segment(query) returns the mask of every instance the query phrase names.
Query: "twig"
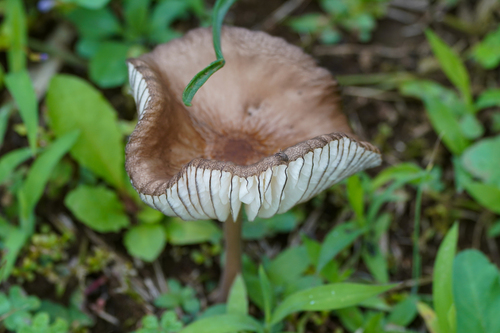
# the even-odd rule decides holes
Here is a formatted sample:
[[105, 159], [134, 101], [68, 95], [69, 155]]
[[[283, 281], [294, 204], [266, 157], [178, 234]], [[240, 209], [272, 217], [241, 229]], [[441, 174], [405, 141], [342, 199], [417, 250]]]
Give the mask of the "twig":
[[419, 286], [426, 285], [432, 283], [434, 277], [430, 276], [426, 276], [428, 277], [422, 277], [418, 279], [412, 279], [404, 281], [403, 281], [391, 290], [392, 291], [396, 291], [401, 290], [412, 287], [416, 285]]

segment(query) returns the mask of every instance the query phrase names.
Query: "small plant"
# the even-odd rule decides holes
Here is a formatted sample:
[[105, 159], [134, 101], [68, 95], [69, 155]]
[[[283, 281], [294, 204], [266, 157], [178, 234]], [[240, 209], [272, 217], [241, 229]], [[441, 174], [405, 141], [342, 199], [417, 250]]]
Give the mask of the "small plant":
[[166, 282], [170, 291], [158, 297], [154, 302], [155, 306], [172, 310], [176, 308], [181, 307], [186, 313], [191, 314], [197, 314], [200, 310], [200, 302], [196, 297], [195, 290], [190, 287], [183, 287], [176, 279], [171, 279]]
[[161, 317], [159, 322], [157, 317], [153, 315], [148, 315], [142, 318], [141, 323], [143, 327], [138, 330], [134, 333], [173, 333], [178, 332], [182, 329], [183, 325], [177, 318], [175, 312], [171, 311], [165, 311]]
[[350, 33], [355, 34], [360, 41], [365, 42], [371, 40], [371, 34], [376, 26], [376, 20], [384, 16], [389, 1], [385, 0], [319, 0], [319, 4], [325, 13], [313, 13], [305, 14], [299, 17], [288, 19], [288, 25], [298, 33], [311, 34], [314, 38], [318, 38], [323, 44], [334, 44], [339, 42], [342, 36], [341, 29], [345, 30]]
[[472, 94], [469, 75], [465, 66], [455, 51], [450, 48], [435, 34], [430, 29], [427, 33], [427, 37], [434, 53], [448, 79], [453, 83], [460, 94], [431, 81], [423, 80], [412, 80], [403, 84], [400, 89], [403, 94], [420, 98], [423, 100], [429, 119], [435, 130], [442, 138], [444, 144], [454, 156], [453, 161], [455, 172], [455, 185], [458, 191], [466, 190], [477, 202], [493, 212], [500, 214], [500, 176], [498, 168], [498, 151], [500, 151], [500, 137], [482, 138], [486, 130], [478, 118], [478, 113], [482, 110], [493, 106], [500, 105], [500, 92], [496, 87], [483, 91], [475, 101]]

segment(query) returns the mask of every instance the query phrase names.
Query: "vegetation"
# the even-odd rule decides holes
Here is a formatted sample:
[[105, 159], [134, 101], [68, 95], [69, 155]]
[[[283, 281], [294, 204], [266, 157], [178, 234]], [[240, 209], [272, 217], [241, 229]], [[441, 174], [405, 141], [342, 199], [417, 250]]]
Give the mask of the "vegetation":
[[[0, 105], [0, 332], [216, 332], [340, 332], [408, 332], [459, 333], [500, 331], [500, 251], [500, 89], [497, 76], [500, 63], [500, 3], [451, 0], [437, 2], [369, 0], [270, 1], [265, 4], [259, 0], [205, 2], [201, 0], [49, 0], [31, 1], [1, 0], [0, 48], [6, 53], [0, 62], [0, 87], [5, 90]], [[243, 223], [243, 237], [246, 241], [243, 272], [233, 284], [227, 304], [212, 304], [210, 295], [217, 284], [223, 255], [221, 226], [213, 221], [186, 222], [165, 216], [143, 204], [129, 184], [124, 168], [124, 145], [136, 122], [134, 101], [128, 93], [126, 58], [135, 57], [198, 26], [210, 24], [212, 13], [219, 25], [228, 9], [227, 23], [249, 27], [261, 24], [272, 34], [285, 36], [292, 42], [305, 47], [336, 75], [343, 88], [346, 111], [358, 133], [381, 148], [386, 163], [379, 169], [356, 175], [308, 202], [272, 219]], [[184, 96], [186, 104], [208, 76], [225, 64], [219, 42], [215, 41], [217, 60], [196, 77]]]

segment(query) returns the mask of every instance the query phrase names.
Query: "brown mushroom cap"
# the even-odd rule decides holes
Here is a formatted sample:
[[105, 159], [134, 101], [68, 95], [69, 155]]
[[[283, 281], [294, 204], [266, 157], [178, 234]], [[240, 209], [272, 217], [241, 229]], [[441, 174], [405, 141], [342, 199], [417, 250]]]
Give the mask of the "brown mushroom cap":
[[129, 79], [139, 116], [139, 121], [129, 140], [126, 150], [126, 167], [133, 185], [146, 203], [170, 216], [178, 216], [185, 220], [214, 219], [225, 221], [231, 214], [235, 219], [244, 203], [249, 220], [285, 212], [296, 204], [307, 200], [339, 181], [363, 169], [380, 165], [381, 159], [379, 151], [372, 145], [355, 139], [344, 115], [340, 109], [336, 83], [328, 71], [317, 66], [314, 60], [300, 49], [266, 33], [225, 26], [222, 31], [222, 46], [226, 61], [225, 67], [213, 75], [198, 92], [191, 107], [183, 106], [181, 93], [192, 77], [214, 59], [211, 29], [195, 29], [181, 38], [159, 46], [155, 50], [136, 59], [129, 60]]

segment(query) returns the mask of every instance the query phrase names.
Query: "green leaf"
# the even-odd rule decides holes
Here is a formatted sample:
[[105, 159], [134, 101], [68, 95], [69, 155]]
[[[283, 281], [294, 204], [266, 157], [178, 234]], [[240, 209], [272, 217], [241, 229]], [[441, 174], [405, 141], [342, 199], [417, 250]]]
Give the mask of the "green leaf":
[[65, 204], [79, 220], [89, 227], [99, 232], [116, 232], [129, 225], [129, 220], [124, 211], [123, 205], [114, 192], [102, 186], [95, 187], [84, 185], [80, 185], [66, 196], [65, 200]]
[[495, 213], [500, 214], [500, 204], [499, 206], [500, 198], [500, 188], [492, 185], [485, 184], [478, 182], [473, 182], [471, 181], [464, 184], [465, 188], [470, 195], [479, 203], [488, 209]]
[[496, 106], [500, 108], [500, 89], [489, 89], [484, 91], [483, 91], [476, 101], [475, 106], [478, 109], [482, 109]]
[[4, 253], [0, 259], [0, 282], [5, 281], [10, 275], [15, 264], [20, 251], [28, 239], [29, 235], [25, 232], [19, 228], [11, 228], [9, 232], [8, 236], [4, 242], [2, 251]]
[[251, 317], [242, 315], [230, 314], [223, 314], [204, 318], [200, 320], [198, 320], [184, 328], [180, 333], [229, 333], [242, 331], [263, 332], [261, 324]]
[[410, 295], [405, 299], [397, 304], [393, 309], [388, 317], [387, 322], [403, 327], [408, 326], [414, 320], [417, 315], [417, 302], [419, 301], [418, 297], [414, 295]]
[[430, 30], [426, 30], [426, 36], [431, 46], [431, 47], [439, 62], [443, 71], [451, 82], [456, 86], [461, 93], [467, 104], [472, 104], [472, 98], [470, 86], [470, 81], [468, 73], [458, 54], [453, 50], [438, 36]]
[[419, 174], [423, 171], [421, 167], [413, 163], [401, 163], [394, 165], [385, 169], [376, 176], [371, 182], [372, 191], [377, 189], [391, 181], [405, 178]]
[[366, 231], [366, 229], [358, 228], [354, 222], [346, 222], [346, 223], [339, 225], [335, 227], [328, 233], [323, 242], [319, 256], [316, 271], [319, 272], [324, 268], [326, 264], [330, 261], [340, 252], [344, 249], [351, 245], [356, 239]]
[[[125, 21], [127, 25], [130, 32], [132, 38], [136, 38], [145, 32], [147, 32], [148, 20], [148, 12], [151, 0], [126, 0], [124, 3], [124, 11]], [[168, 3], [172, 1], [167, 1], [162, 3]]]
[[433, 297], [434, 307], [436, 312], [438, 324], [441, 332], [450, 332], [450, 326], [448, 322], [448, 314], [453, 304], [452, 276], [453, 272], [453, 261], [456, 252], [458, 237], [458, 223], [455, 223], [451, 229], [448, 232], [438, 250], [434, 266], [433, 283]]
[[498, 237], [500, 234], [500, 220], [497, 220], [489, 227], [488, 232], [488, 236], [491, 237]]
[[213, 74], [224, 66], [225, 62], [222, 51], [221, 44], [221, 30], [224, 18], [227, 12], [236, 0], [217, 0], [214, 6], [213, 13], [212, 23], [213, 39], [213, 43], [216, 57], [216, 61], [213, 62], [197, 74], [195, 76], [186, 87], [183, 93], [183, 101], [186, 106], [191, 106], [191, 102], [194, 96], [199, 89], [210, 77]]
[[37, 143], [38, 119], [38, 111], [36, 95], [30, 78], [26, 69], [7, 74], [5, 80], [6, 86], [13, 97], [19, 109], [20, 114], [23, 121], [26, 126], [29, 144], [32, 151], [33, 155], [36, 153]]
[[271, 262], [266, 268], [267, 275], [274, 285], [281, 285], [292, 282], [297, 279], [306, 271], [310, 264], [309, 258], [305, 246], [298, 246], [289, 248], [281, 253], [275, 258]]
[[124, 84], [127, 78], [127, 67], [126, 62], [129, 46], [126, 44], [118, 42], [105, 42], [100, 44], [98, 50], [91, 58], [89, 68], [90, 79], [102, 88], [110, 88], [117, 87]]
[[480, 65], [486, 69], [492, 69], [497, 67], [500, 63], [500, 25], [496, 30], [487, 34], [485, 38], [479, 43], [474, 46], [472, 50], [472, 56]]
[[76, 27], [80, 36], [96, 40], [101, 39], [115, 35], [121, 32], [121, 27], [119, 21], [109, 8], [102, 8], [97, 10], [93, 10], [84, 8], [76, 8], [67, 15], [68, 18]]
[[232, 286], [228, 297], [227, 304], [227, 313], [229, 314], [244, 315], [248, 314], [248, 303], [247, 292], [244, 281], [241, 275], [238, 275], [235, 279]]
[[202, 243], [207, 241], [216, 242], [222, 238], [222, 232], [213, 221], [183, 221], [177, 218], [171, 218], [165, 225], [166, 234], [169, 242], [174, 245], [185, 245]]
[[64, 333], [68, 332], [69, 326], [67, 322], [59, 318], [51, 325], [49, 323], [50, 319], [48, 313], [37, 313], [34, 317], [30, 326], [24, 326], [17, 332], [22, 333]]
[[364, 300], [377, 295], [393, 288], [396, 285], [381, 285], [377, 286], [349, 283], [340, 283], [336, 284], [330, 284], [312, 288], [298, 292], [286, 298], [275, 310], [272, 317], [271, 324], [277, 323], [291, 313], [302, 311], [327, 311], [353, 306]]
[[354, 332], [363, 326], [364, 321], [363, 312], [357, 307], [353, 306], [351, 307], [342, 308], [336, 310], [336, 314], [337, 314], [343, 326], [347, 328], [349, 331]]
[[124, 236], [124, 244], [130, 254], [143, 260], [150, 262], [154, 261], [162, 251], [166, 243], [166, 239], [163, 227], [157, 224], [152, 225], [150, 224], [140, 224], [129, 229]]
[[28, 26], [26, 20], [26, 16], [23, 4], [23, 1], [15, 0], [7, 0], [4, 6], [6, 5], [5, 18], [5, 22], [4, 26], [6, 35], [8, 36], [9, 46], [7, 50], [7, 58], [10, 72], [17, 72], [26, 69], [27, 30]]
[[0, 147], [2, 146], [5, 138], [5, 133], [6, 133], [9, 120], [11, 114], [13, 109], [13, 103], [6, 103], [0, 107]]
[[283, 214], [279, 214], [267, 219], [257, 217], [255, 220], [249, 223], [243, 223], [242, 230], [242, 235], [243, 239], [248, 240], [253, 240], [271, 236], [275, 235], [277, 233], [286, 233], [290, 232], [296, 228], [299, 223], [301, 219], [300, 215], [293, 211], [289, 211]]
[[260, 289], [262, 296], [264, 309], [265, 318], [265, 322], [268, 323], [271, 321], [271, 312], [273, 308], [274, 302], [274, 297], [272, 288], [264, 267], [260, 265], [258, 274], [259, 274]]
[[99, 9], [104, 7], [111, 1], [109, 0], [73, 0], [71, 1], [82, 7], [90, 9]]
[[[417, 302], [417, 309], [421, 317], [424, 319], [426, 326], [431, 333], [441, 333], [440, 329], [438, 325], [438, 318], [437, 318], [435, 313], [430, 306], [429, 306], [425, 303], [421, 302]], [[456, 331], [444, 331], [444, 333], [454, 332]]]
[[154, 8], [148, 22], [149, 26], [149, 39], [154, 43], [163, 43], [167, 42], [171, 39], [182, 36], [181, 34], [171, 29], [170, 26], [174, 21], [185, 17], [189, 9], [189, 5], [188, 1], [178, 0], [171, 0], [169, 1], [163, 1], [158, 3]]
[[497, 137], [483, 139], [468, 148], [461, 157], [461, 161], [466, 170], [476, 177], [491, 185], [495, 185], [500, 188], [500, 153], [500, 135], [496, 136]]
[[291, 18], [287, 21], [287, 25], [293, 30], [299, 33], [310, 34], [315, 34], [320, 32], [328, 26], [328, 17], [322, 14], [318, 13], [309, 13], [297, 17]]
[[437, 134], [442, 136], [442, 140], [451, 152], [456, 155], [460, 155], [470, 144], [469, 140], [462, 134], [462, 130], [459, 123], [449, 107], [440, 100], [436, 98], [428, 98], [425, 102], [426, 110], [432, 125]]
[[31, 150], [28, 148], [20, 148], [5, 154], [0, 159], [0, 184], [2, 184], [7, 178], [17, 167], [19, 165], [31, 157]]
[[347, 197], [352, 208], [356, 215], [359, 220], [364, 220], [364, 193], [362, 185], [360, 179], [358, 175], [353, 175], [347, 179]]
[[79, 78], [67, 75], [57, 75], [51, 81], [47, 95], [48, 112], [51, 127], [57, 136], [61, 136], [68, 132], [76, 129], [82, 131], [79, 139], [71, 150], [71, 155], [81, 164], [103, 178], [112, 185], [120, 189], [125, 188], [124, 161], [124, 149], [121, 135], [116, 118], [116, 112], [100, 93], [85, 81]]
[[362, 252], [363, 260], [366, 265], [371, 273], [378, 282], [385, 283], [389, 281], [388, 267], [387, 260], [381, 251], [377, 243], [374, 242], [374, 240], [367, 240], [364, 248]]
[[46, 185], [53, 170], [59, 161], [71, 148], [75, 143], [79, 136], [78, 131], [72, 131], [59, 138], [48, 146], [44, 152], [39, 155], [32, 165], [26, 179], [22, 185], [18, 192], [21, 216], [22, 219], [27, 219], [32, 213], [36, 205], [41, 198]]
[[453, 268], [453, 293], [456, 309], [457, 333], [488, 333], [500, 331], [500, 322], [498, 314], [500, 310], [500, 292], [499, 273], [497, 268], [480, 252], [476, 250], [466, 250], [457, 255], [454, 261]]
[[474, 140], [482, 136], [483, 136], [485, 130], [482, 124], [474, 115], [469, 113], [469, 114], [464, 115], [460, 120], [460, 124], [461, 130], [463, 134], [466, 138]]

